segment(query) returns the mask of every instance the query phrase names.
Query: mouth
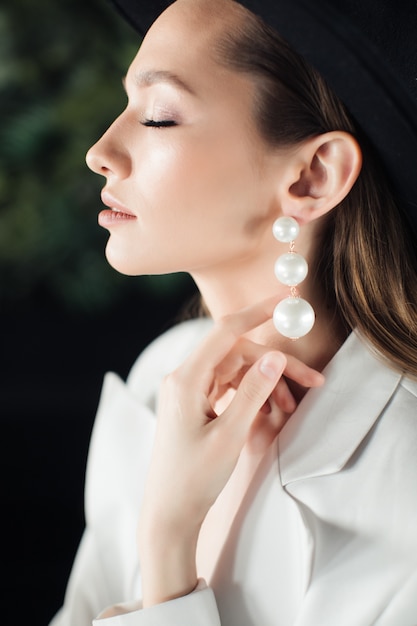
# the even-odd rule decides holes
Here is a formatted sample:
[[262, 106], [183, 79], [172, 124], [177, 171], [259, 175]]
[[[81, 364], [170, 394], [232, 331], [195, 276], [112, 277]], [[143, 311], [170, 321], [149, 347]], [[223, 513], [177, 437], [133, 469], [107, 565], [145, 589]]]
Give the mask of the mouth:
[[103, 190], [101, 194], [102, 203], [109, 208], [100, 212], [98, 218], [99, 225], [105, 228], [108, 228], [118, 223], [136, 220], [136, 216], [126, 207], [116, 199], [108, 192]]
[[124, 215], [126, 216], [135, 218], [136, 217], [132, 211], [131, 211], [108, 192], [103, 190], [101, 194], [101, 199], [104, 205], [110, 208], [110, 210], [118, 214]]

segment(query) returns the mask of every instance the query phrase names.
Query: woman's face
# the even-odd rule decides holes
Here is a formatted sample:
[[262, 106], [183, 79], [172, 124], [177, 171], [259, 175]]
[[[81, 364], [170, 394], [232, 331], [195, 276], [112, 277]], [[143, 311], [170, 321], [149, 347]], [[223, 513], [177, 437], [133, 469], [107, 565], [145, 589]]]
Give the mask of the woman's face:
[[155, 23], [148, 33], [126, 76], [125, 83], [128, 99], [127, 107], [99, 141], [88, 151], [87, 162], [90, 168], [107, 179], [101, 198], [110, 208], [100, 214], [99, 223], [111, 232], [105, 253], [111, 265], [124, 274], [162, 273], [188, 270], [191, 274], [215, 269], [220, 272], [256, 254], [265, 231], [272, 223], [271, 213], [277, 162], [257, 133], [252, 113], [255, 86], [251, 78], [227, 68], [216, 60], [215, 43], [227, 29], [234, 28], [242, 18], [242, 8], [230, 0], [177, 0]]

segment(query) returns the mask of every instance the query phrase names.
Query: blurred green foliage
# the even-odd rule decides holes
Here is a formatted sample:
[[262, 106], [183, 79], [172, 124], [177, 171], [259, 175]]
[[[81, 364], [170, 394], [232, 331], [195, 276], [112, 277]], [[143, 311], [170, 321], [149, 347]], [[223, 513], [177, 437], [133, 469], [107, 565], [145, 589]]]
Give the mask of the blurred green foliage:
[[[87, 169], [84, 159], [87, 150], [125, 106], [125, 96], [120, 82], [140, 42], [138, 37], [106, 0], [11, 0], [0, 6], [0, 300], [3, 307], [35, 297], [39, 292], [51, 296], [70, 309], [92, 311], [103, 310], [128, 291], [137, 289], [139, 279], [122, 277], [109, 267], [103, 254], [107, 233], [97, 226], [97, 214], [101, 204], [98, 193], [104, 182]], [[175, 289], [182, 276], [167, 279], [144, 279], [146, 289]]]

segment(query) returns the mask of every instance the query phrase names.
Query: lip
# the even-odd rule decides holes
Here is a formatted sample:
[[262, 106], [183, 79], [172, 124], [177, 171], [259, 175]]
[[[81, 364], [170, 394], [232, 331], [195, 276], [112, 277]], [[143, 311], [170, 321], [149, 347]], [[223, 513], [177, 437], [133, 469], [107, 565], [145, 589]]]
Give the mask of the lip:
[[115, 211], [132, 217], [136, 217], [135, 214], [115, 198], [107, 191], [103, 190], [101, 193], [101, 199], [104, 205], [108, 206], [111, 209], [115, 210]]

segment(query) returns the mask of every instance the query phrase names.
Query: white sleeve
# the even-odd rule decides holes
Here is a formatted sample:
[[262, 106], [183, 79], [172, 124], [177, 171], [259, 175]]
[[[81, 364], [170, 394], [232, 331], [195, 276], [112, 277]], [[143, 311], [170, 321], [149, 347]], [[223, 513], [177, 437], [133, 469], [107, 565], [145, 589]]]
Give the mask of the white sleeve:
[[93, 622], [93, 626], [162, 626], [217, 626], [221, 626], [220, 620], [213, 591], [207, 587], [204, 581], [200, 580], [196, 589], [191, 593], [182, 597], [144, 609], [142, 609], [140, 603], [117, 605], [106, 610]]

